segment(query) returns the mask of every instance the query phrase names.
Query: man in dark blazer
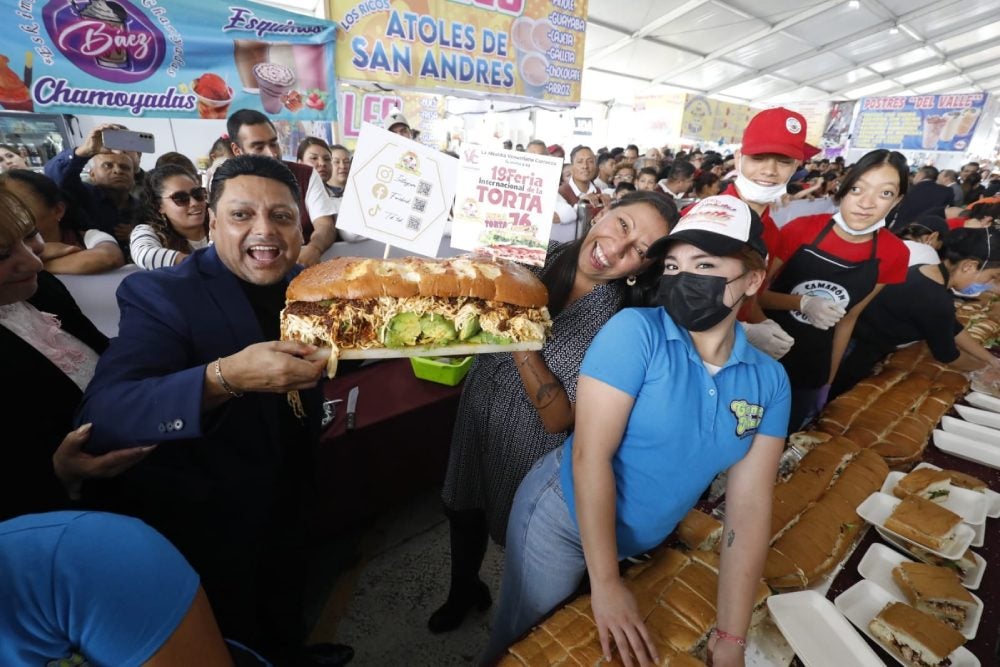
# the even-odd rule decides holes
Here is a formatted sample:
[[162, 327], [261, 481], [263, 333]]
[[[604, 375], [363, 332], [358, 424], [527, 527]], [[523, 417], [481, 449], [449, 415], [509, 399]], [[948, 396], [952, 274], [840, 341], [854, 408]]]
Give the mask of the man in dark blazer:
[[[321, 415], [318, 383], [326, 361], [305, 358], [317, 350], [313, 346], [279, 340], [279, 315], [288, 283], [300, 268], [295, 264], [302, 244], [297, 180], [281, 162], [263, 156], [245, 155], [229, 159], [215, 172], [209, 205], [212, 244], [178, 266], [129, 275], [116, 293], [121, 311], [119, 334], [102, 357], [84, 398], [78, 420], [94, 423], [89, 446], [93, 452], [158, 441], [160, 445], [146, 460], [118, 479], [106, 491], [119, 502], [121, 511], [140, 517], [170, 539], [198, 571], [224, 635], [260, 650], [278, 664], [342, 664], [350, 659], [349, 648], [319, 656], [300, 647], [305, 634], [302, 615], [302, 506], [312, 486], [308, 478]], [[288, 394], [298, 390], [305, 409], [304, 419], [292, 409]]]
[[922, 214], [931, 211], [943, 216], [945, 208], [952, 205], [954, 194], [950, 188], [936, 183], [939, 173], [934, 166], [926, 166], [919, 169], [914, 178], [913, 184], [896, 209], [894, 220], [890, 212], [891, 227], [892, 231], [898, 231], [904, 228]]

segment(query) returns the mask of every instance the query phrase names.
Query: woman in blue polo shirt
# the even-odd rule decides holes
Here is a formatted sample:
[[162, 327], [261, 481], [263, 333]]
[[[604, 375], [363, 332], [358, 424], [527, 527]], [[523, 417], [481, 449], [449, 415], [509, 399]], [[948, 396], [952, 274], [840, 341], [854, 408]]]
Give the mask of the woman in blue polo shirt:
[[575, 432], [564, 445], [539, 461], [520, 485], [508, 524], [506, 560], [500, 602], [487, 657], [495, 656], [576, 589], [585, 574], [590, 573], [593, 612], [606, 656], [614, 640], [628, 665], [633, 654], [642, 666], [658, 660], [631, 593], [619, 577], [618, 560], [647, 551], [663, 541], [718, 473], [728, 469], [726, 526], [722, 549], [717, 628], [708, 646], [718, 664], [743, 664], [743, 637], [749, 624], [754, 592], [763, 569], [770, 528], [771, 490], [783, 445], [791, 395], [785, 372], [778, 363], [749, 344], [735, 318], [740, 304], [759, 290], [764, 280], [766, 251], [761, 220], [744, 202], [732, 196], [715, 196], [699, 201], [668, 235], [651, 246], [647, 254], [665, 259], [657, 300], [663, 308], [628, 309], [613, 317], [594, 339], [580, 370]]

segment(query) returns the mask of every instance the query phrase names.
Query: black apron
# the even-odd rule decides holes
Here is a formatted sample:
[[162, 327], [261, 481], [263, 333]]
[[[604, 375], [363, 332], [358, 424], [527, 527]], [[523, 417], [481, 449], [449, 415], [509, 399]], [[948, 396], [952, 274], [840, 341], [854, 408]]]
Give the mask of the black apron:
[[[871, 293], [878, 281], [879, 260], [876, 255], [878, 231], [873, 235], [871, 255], [867, 260], [852, 263], [820, 250], [819, 245], [836, 223], [832, 218], [811, 243], [798, 248], [782, 268], [769, 289], [775, 292], [802, 295], [807, 294], [830, 298], [839, 303], [847, 310], [859, 303]], [[815, 389], [827, 384], [830, 374], [834, 328], [823, 330], [814, 327], [800, 311], [770, 310], [765, 313], [796, 340], [788, 354], [779, 360], [787, 371], [792, 389]]]

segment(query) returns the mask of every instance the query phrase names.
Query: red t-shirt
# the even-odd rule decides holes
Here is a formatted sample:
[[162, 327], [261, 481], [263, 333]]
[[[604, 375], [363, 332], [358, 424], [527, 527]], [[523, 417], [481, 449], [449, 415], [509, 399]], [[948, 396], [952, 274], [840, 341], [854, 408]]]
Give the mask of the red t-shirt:
[[[886, 228], [878, 230], [877, 257], [880, 261], [877, 283], [882, 284], [901, 283], [905, 281], [908, 267], [909, 251], [903, 242]], [[818, 235], [831, 219], [830, 214], [822, 214], [801, 217], [791, 221], [780, 230], [780, 241], [775, 255], [786, 263], [801, 246], [813, 243]], [[823, 239], [819, 246], [821, 250], [849, 262], [860, 262], [871, 257], [871, 240], [863, 243], [852, 243], [841, 239], [832, 228]]]

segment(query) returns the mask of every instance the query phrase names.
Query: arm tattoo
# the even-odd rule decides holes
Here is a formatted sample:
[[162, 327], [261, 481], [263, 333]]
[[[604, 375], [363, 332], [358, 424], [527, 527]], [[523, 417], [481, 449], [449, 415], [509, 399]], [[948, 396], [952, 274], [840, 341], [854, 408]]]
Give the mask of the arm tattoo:
[[558, 382], [551, 383], [542, 384], [536, 392], [536, 403], [539, 409], [543, 409], [552, 403], [557, 397], [560, 386]]
[[732, 547], [733, 544], [735, 539], [735, 531], [731, 528], [727, 536], [727, 547]]

